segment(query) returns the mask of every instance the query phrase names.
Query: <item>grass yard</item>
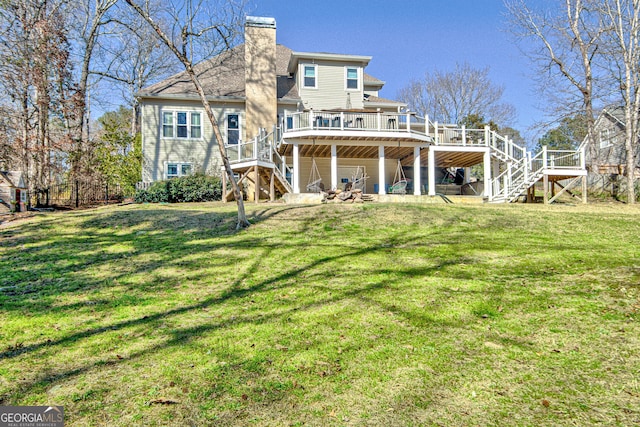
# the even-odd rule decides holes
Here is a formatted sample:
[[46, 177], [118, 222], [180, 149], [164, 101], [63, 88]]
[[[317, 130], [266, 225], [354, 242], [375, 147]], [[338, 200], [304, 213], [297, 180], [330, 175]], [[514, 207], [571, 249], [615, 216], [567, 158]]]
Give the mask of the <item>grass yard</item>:
[[234, 204], [190, 204], [182, 205], [135, 205], [59, 214], [44, 214], [0, 229], [0, 405], [63, 405], [68, 426], [206, 426], [210, 425], [461, 426], [627, 426], [640, 425], [640, 209], [621, 205], [594, 206], [337, 205], [312, 206], [246, 205], [253, 227], [236, 233]]

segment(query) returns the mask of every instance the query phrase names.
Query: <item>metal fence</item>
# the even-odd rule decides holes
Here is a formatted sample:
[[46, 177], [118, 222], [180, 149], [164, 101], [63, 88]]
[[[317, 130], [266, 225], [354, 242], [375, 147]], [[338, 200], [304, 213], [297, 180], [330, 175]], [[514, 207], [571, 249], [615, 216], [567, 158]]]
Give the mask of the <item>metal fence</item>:
[[36, 191], [31, 204], [37, 207], [63, 207], [76, 208], [93, 205], [102, 204], [117, 203], [122, 201], [125, 195], [119, 185], [111, 185], [99, 182], [86, 182], [77, 180], [53, 185], [44, 190]]

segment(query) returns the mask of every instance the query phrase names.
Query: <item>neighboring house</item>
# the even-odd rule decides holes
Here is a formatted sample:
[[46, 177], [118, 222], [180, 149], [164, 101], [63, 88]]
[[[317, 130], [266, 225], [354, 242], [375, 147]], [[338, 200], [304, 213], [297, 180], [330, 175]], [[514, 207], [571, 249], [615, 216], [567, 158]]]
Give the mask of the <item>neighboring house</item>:
[[[407, 110], [404, 103], [382, 98], [378, 95], [385, 82], [366, 73], [371, 56], [324, 53], [297, 52], [276, 43], [276, 24], [273, 18], [247, 17], [245, 28], [245, 43], [194, 67], [216, 116], [232, 166], [250, 199], [274, 198], [279, 194], [292, 198], [301, 193], [313, 193], [323, 189], [336, 189], [355, 184], [366, 193], [375, 193], [382, 201], [387, 193], [436, 196], [445, 170], [465, 169], [463, 184], [469, 185], [470, 167], [483, 164], [484, 178], [474, 189], [490, 201], [511, 201], [523, 194], [538, 181], [553, 182], [586, 176], [583, 153], [579, 151], [531, 154], [507, 138], [488, 129], [470, 129], [434, 123]], [[149, 182], [182, 176], [197, 171], [220, 174], [222, 165], [213, 133], [192, 83], [186, 73], [180, 73], [138, 92], [142, 113], [143, 181]]]
[[[595, 125], [596, 145], [587, 151], [587, 163], [592, 166], [591, 172], [603, 175], [609, 175], [626, 176], [626, 154], [625, 145], [626, 131], [624, 106], [610, 106], [604, 108], [596, 120]], [[640, 177], [640, 164], [636, 161], [636, 168], [635, 172], [636, 176]]]
[[24, 181], [22, 173], [17, 171], [0, 171], [0, 213], [5, 213], [25, 210], [27, 199], [27, 188]]

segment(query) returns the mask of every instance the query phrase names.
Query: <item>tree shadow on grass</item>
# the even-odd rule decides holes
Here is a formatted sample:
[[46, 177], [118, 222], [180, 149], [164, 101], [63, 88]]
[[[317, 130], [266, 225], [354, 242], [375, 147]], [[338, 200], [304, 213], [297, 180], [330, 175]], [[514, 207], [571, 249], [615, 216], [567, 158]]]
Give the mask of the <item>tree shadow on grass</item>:
[[[106, 325], [73, 333], [56, 340], [50, 340], [3, 351], [0, 355], [0, 359], [10, 359], [27, 354], [59, 347], [61, 350], [70, 345], [80, 345], [85, 340], [104, 333], [113, 333], [129, 328], [144, 326], [151, 327], [161, 320], [221, 305], [230, 300], [237, 300], [263, 291], [275, 284], [283, 289], [298, 285], [290, 280], [299, 277], [301, 273], [338, 262], [345, 257], [355, 257], [386, 250], [387, 246], [376, 242], [370, 246], [343, 252], [337, 255], [328, 256], [315, 260], [304, 265], [267, 278], [250, 287], [240, 287], [240, 283], [260, 269], [263, 260], [258, 256], [253, 263], [237, 280], [235, 284], [218, 296], [208, 298], [198, 303]], [[399, 272], [392, 278], [381, 279], [363, 286], [347, 288], [328, 297], [297, 305], [293, 304], [287, 308], [270, 312], [246, 316], [240, 315], [212, 323], [202, 323], [194, 326], [182, 328], [178, 327], [171, 331], [171, 338], [163, 342], [132, 353], [121, 360], [112, 360], [88, 363], [82, 366], [36, 378], [30, 383], [23, 383], [17, 396], [27, 394], [32, 390], [49, 385], [55, 382], [77, 376], [106, 363], [110, 365], [127, 362], [172, 346], [181, 346], [192, 340], [200, 339], [203, 334], [210, 333], [222, 328], [229, 328], [242, 324], [256, 324], [280, 321], [294, 314], [350, 299], [358, 298], [420, 274], [427, 275], [443, 266], [435, 265], [418, 272], [414, 269], [408, 269], [405, 273]], [[411, 238], [398, 235], [392, 239], [399, 242], [409, 242]], [[385, 276], [388, 272], [383, 268], [373, 269], [373, 273]], [[263, 247], [261, 256], [267, 259], [271, 249]], [[440, 322], [440, 327], [452, 327], [444, 322]]]
[[[87, 217], [78, 227], [83, 235], [61, 232], [52, 236], [61, 240], [52, 247], [36, 244], [23, 254], [19, 248], [10, 247], [10, 257], [24, 257], [35, 265], [21, 273], [27, 282], [35, 282], [51, 268], [47, 265], [39, 266], [36, 261], [57, 251], [62, 252], [58, 258], [47, 259], [50, 264], [65, 260], [70, 264], [56, 269], [52, 278], [72, 276], [81, 283], [66, 288], [54, 282], [31, 293], [11, 295], [13, 305], [3, 311], [17, 313], [21, 310], [63, 310], [71, 314], [79, 308], [78, 302], [62, 307], [53, 307], [53, 301], [45, 299], [64, 293], [84, 293], [110, 286], [135, 272], [150, 274], [164, 266], [181, 266], [187, 269], [195, 281], [202, 282], [208, 273], [199, 273], [201, 264], [187, 260], [194, 255], [206, 256], [230, 247], [250, 254], [252, 261], [248, 262], [242, 253], [222, 257], [211, 262], [221, 265], [233, 266], [235, 262], [242, 263], [243, 271], [233, 271], [233, 279], [215, 294], [197, 302], [140, 316], [68, 333], [59, 338], [22, 345], [18, 348], [6, 348], [0, 355], [0, 360], [8, 360], [26, 356], [62, 351], [70, 346], [82, 347], [93, 337], [137, 327], [152, 329], [160, 322], [239, 300], [277, 288], [284, 290], [303, 285], [310, 278], [319, 281], [321, 277], [309, 277], [309, 272], [320, 276], [343, 266], [346, 260], [367, 257], [372, 260], [383, 260], [390, 265], [372, 265], [367, 273], [376, 278], [363, 285], [348, 287], [351, 276], [345, 273], [341, 280], [345, 286], [329, 295], [304, 303], [288, 303], [281, 307], [266, 307], [265, 312], [249, 315], [226, 316], [221, 321], [203, 321], [195, 325], [173, 327], [167, 339], [131, 353], [121, 360], [103, 359], [48, 374], [37, 373], [16, 390], [15, 401], [35, 390], [69, 378], [73, 378], [106, 364], [116, 365], [139, 359], [167, 348], [180, 347], [207, 334], [239, 325], [284, 321], [294, 314], [347, 300], [359, 298], [371, 305], [405, 318], [416, 327], [434, 324], [446, 332], [461, 327], [465, 320], [444, 321], [428, 308], [420, 315], [369, 297], [371, 293], [423, 277], [431, 277], [438, 272], [448, 272], [450, 279], [468, 280], [469, 275], [455, 268], [472, 260], [464, 251], [465, 241], [451, 241], [449, 234], [431, 230], [425, 234], [404, 225], [376, 236], [367, 229], [366, 244], [337, 239], [347, 222], [359, 220], [357, 211], [342, 212], [329, 210], [327, 218], [319, 219], [312, 208], [258, 208], [255, 224], [269, 220], [284, 221], [294, 225], [285, 230], [280, 229], [277, 237], [250, 229], [236, 233], [230, 230], [235, 218], [233, 213], [207, 213], [173, 209], [169, 212], [145, 213], [129, 219], [122, 212], [101, 214], [102, 218]], [[428, 252], [439, 245], [448, 249], [428, 266], [394, 266], [394, 256], [373, 256]], [[147, 260], [138, 260], [132, 270], [112, 271], [108, 277], [97, 279], [84, 271], [84, 264], [110, 266], [140, 253], [154, 255]], [[315, 246], [316, 257], [306, 262], [282, 264], [282, 271], [266, 269], [266, 264], [285, 254], [295, 255], [310, 246]], [[144, 286], [143, 293], [161, 292], [174, 287], [176, 283], [153, 282]], [[94, 249], [124, 244], [132, 250], [126, 258], [122, 253], [105, 254]], [[327, 231], [327, 241], [316, 241], [318, 226], [327, 223], [338, 223], [337, 229]], [[24, 233], [33, 234], [38, 230], [35, 226], [22, 229]], [[492, 239], [483, 239], [482, 247], [491, 248]], [[134, 292], [139, 290], [135, 284], [129, 284], [125, 291]], [[219, 228], [212, 230], [206, 226], [219, 221]], [[444, 227], [454, 227], [456, 219], [451, 219]], [[300, 240], [300, 234], [312, 236], [307, 240]], [[296, 218], [295, 214], [304, 211], [308, 212]], [[117, 223], [119, 232], [112, 232]], [[32, 238], [31, 243], [37, 243], [38, 239]], [[81, 253], [72, 255], [79, 248]]]

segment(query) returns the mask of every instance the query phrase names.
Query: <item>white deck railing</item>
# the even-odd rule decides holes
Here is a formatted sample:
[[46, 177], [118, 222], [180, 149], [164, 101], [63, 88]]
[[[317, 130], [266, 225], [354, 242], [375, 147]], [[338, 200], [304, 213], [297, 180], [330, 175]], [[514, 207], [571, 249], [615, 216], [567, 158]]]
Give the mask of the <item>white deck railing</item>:
[[285, 113], [280, 128], [275, 126], [272, 132], [267, 134], [263, 128], [259, 136], [249, 141], [225, 145], [230, 160], [232, 164], [258, 160], [273, 164], [281, 179], [292, 185], [293, 169], [287, 165], [285, 157], [278, 153], [280, 145], [289, 133], [302, 131], [335, 132], [354, 131], [385, 132], [389, 137], [389, 132], [403, 134], [412, 133], [427, 137], [433, 145], [450, 146], [489, 147], [493, 157], [497, 158], [504, 167], [500, 174], [490, 179], [491, 199], [513, 200], [546, 173], [552, 174], [554, 170], [564, 174], [568, 170], [585, 170], [585, 150], [548, 150], [546, 146], [533, 157], [525, 148], [515, 144], [512, 140], [493, 131], [487, 126], [483, 129], [468, 129], [464, 126], [438, 124], [410, 113], [366, 112], [320, 111], [309, 110], [305, 112]]
[[405, 133], [412, 132], [426, 136], [425, 127], [426, 119], [419, 117], [412, 113], [366, 112], [320, 111], [311, 110], [304, 112], [285, 112], [284, 121], [284, 133], [291, 132], [315, 130], [322, 131], [379, 131]]

